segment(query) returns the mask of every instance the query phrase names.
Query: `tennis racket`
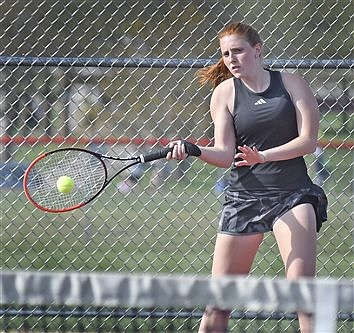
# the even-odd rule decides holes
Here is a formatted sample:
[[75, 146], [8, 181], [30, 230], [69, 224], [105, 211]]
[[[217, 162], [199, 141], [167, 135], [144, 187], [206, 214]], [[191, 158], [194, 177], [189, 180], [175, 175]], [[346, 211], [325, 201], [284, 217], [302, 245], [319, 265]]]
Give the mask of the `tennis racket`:
[[[36, 207], [46, 212], [57, 213], [65, 212], [80, 208], [93, 200], [102, 193], [109, 183], [121, 173], [125, 170], [137, 164], [149, 162], [166, 157], [167, 153], [173, 150], [170, 148], [165, 148], [137, 156], [119, 157], [108, 156], [87, 150], [78, 148], [63, 148], [49, 152], [43, 153], [31, 162], [24, 174], [23, 185], [25, 194], [29, 201]], [[58, 179], [64, 176], [69, 177], [73, 184], [73, 188], [65, 193], [59, 191], [57, 184]], [[200, 156], [200, 149], [195, 145], [185, 141], [187, 153], [192, 156]], [[120, 170], [109, 176], [107, 168], [109, 161], [120, 161], [123, 166], [119, 164]]]

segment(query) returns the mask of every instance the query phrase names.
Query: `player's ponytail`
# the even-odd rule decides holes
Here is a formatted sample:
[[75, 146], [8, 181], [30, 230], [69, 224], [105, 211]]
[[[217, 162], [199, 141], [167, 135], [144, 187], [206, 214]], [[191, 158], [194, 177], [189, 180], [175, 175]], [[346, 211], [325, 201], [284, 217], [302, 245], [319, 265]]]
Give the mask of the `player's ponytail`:
[[221, 57], [217, 63], [207, 67], [200, 69], [197, 73], [197, 75], [199, 79], [199, 83], [203, 86], [209, 84], [211, 84], [213, 88], [214, 88], [222, 82], [227, 79], [232, 77], [232, 75], [225, 65], [222, 58]]

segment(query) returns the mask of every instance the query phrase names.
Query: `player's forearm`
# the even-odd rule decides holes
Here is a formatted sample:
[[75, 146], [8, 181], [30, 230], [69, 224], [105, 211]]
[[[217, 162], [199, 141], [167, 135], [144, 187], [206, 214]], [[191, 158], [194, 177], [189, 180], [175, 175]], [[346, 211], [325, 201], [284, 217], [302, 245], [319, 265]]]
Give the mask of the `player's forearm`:
[[216, 147], [200, 147], [200, 149], [202, 153], [200, 157], [199, 158], [205, 162], [214, 166], [222, 168], [226, 168], [230, 167], [234, 160], [234, 150], [218, 148]]
[[307, 138], [298, 137], [283, 145], [268, 149], [260, 152], [260, 153], [264, 158], [264, 162], [276, 161], [287, 160], [306, 155], [314, 152], [316, 148], [317, 144], [317, 140]]
[[179, 160], [183, 160], [190, 156], [194, 156], [209, 164], [219, 167], [226, 168], [230, 167], [234, 159], [234, 146], [225, 144], [212, 147], [206, 147], [198, 146], [190, 142], [183, 140], [177, 140], [169, 143], [169, 151], [166, 156], [166, 160], [174, 159]]

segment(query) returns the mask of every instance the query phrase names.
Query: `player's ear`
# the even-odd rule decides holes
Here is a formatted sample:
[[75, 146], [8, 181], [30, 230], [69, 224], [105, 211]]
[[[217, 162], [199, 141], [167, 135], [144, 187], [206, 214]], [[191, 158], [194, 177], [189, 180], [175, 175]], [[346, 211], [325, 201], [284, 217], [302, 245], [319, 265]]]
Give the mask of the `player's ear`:
[[254, 47], [255, 51], [255, 58], [261, 58], [262, 52], [262, 45], [261, 43], [257, 43]]

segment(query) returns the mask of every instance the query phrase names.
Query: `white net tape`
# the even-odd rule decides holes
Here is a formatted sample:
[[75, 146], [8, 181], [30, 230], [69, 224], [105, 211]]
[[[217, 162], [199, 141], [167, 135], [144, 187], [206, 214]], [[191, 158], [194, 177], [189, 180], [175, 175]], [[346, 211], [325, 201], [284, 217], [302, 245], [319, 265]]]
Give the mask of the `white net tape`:
[[354, 281], [327, 279], [302, 279], [295, 281], [265, 278], [261, 279], [241, 276], [233, 276], [214, 279], [204, 276], [176, 275], [165, 275], [101, 273], [57, 272], [1, 271], [1, 304], [34, 305], [48, 305], [53, 304], [71, 306], [88, 305], [114, 307], [118, 306], [133, 307], [179, 307], [190, 308], [209, 305], [224, 309], [238, 308], [253, 311], [301, 311], [314, 313], [316, 332], [322, 332], [325, 326], [327, 332], [334, 332], [337, 310], [353, 311]]

